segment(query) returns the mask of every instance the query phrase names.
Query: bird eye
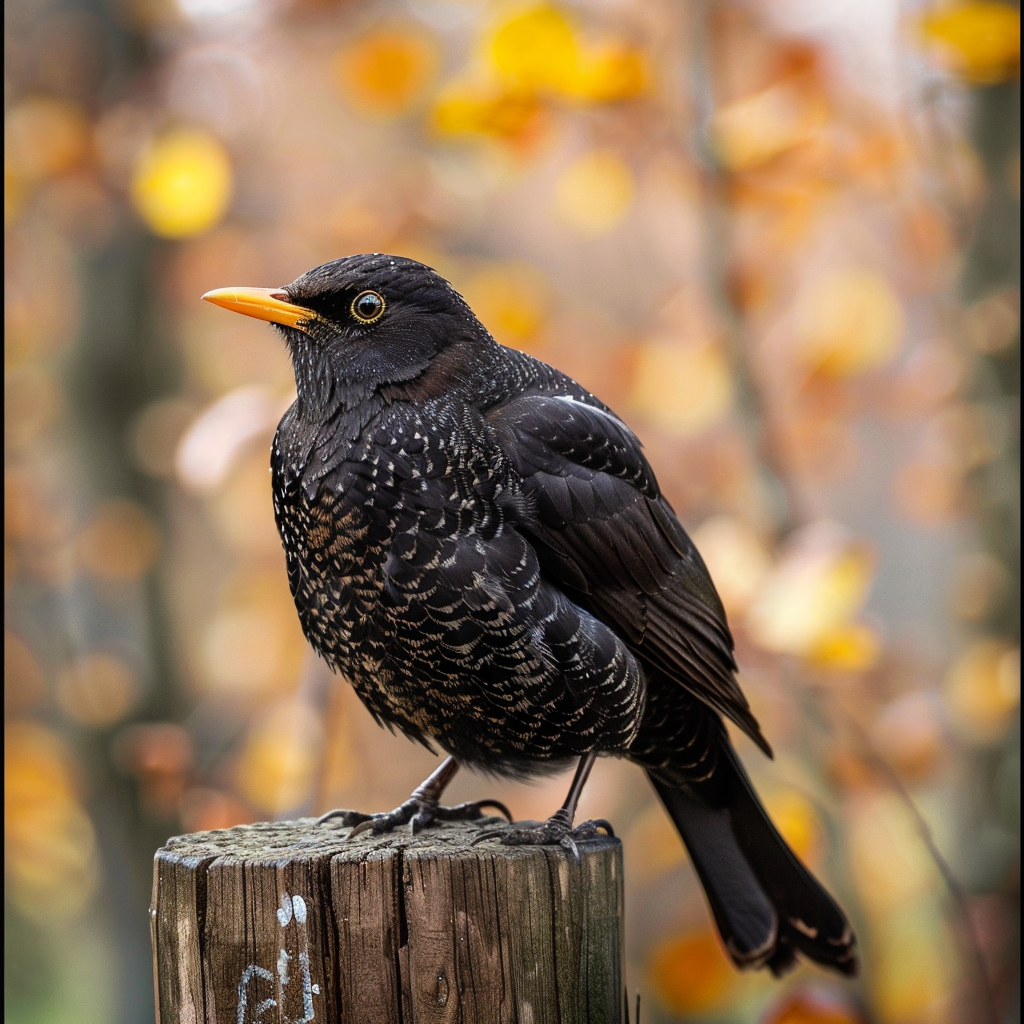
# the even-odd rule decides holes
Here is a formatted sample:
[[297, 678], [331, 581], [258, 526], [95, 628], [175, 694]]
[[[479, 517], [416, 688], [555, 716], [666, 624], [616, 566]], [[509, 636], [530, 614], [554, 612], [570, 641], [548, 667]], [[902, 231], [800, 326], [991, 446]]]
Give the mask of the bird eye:
[[384, 311], [385, 305], [383, 297], [375, 291], [369, 290], [360, 293], [353, 301], [351, 307], [351, 313], [357, 320], [363, 323], [371, 323], [380, 318]]

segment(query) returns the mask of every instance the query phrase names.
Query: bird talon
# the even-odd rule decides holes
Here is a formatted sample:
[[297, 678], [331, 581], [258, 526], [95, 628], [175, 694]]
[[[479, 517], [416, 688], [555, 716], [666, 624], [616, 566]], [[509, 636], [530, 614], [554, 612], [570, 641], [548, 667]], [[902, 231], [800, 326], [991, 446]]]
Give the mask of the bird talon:
[[374, 817], [368, 817], [367, 819], [357, 824], [353, 827], [346, 838], [346, 841], [350, 841], [359, 835], [371, 831], [376, 831], [375, 827], [377, 823]]
[[475, 806], [479, 810], [485, 807], [489, 807], [497, 809], [505, 818], [510, 823], [514, 822], [511, 812], [503, 802], [491, 799], [485, 799], [477, 802]]
[[510, 823], [513, 819], [510, 812], [504, 804], [497, 800], [487, 799], [478, 801], [464, 803], [449, 807], [438, 806], [434, 808], [433, 814], [436, 819], [446, 821], [473, 821], [492, 816], [483, 814], [482, 809], [486, 807], [495, 807]]
[[334, 819], [340, 819], [340, 825], [343, 827], [350, 827], [372, 818], [372, 815], [352, 810], [344, 809], [333, 809], [316, 818], [316, 824], [324, 824]]
[[568, 850], [574, 862], [579, 864], [580, 856], [578, 846], [572, 837], [571, 833], [566, 833], [559, 842], [560, 845]]
[[475, 846], [489, 839], [501, 838], [506, 834], [499, 830], [492, 830], [494, 829], [479, 833], [470, 841], [470, 846]]
[[434, 819], [435, 815], [427, 812], [427, 808], [423, 807], [410, 819], [410, 830], [413, 835], [417, 835], [420, 831], [431, 824]]
[[343, 825], [352, 827], [348, 840], [369, 831], [379, 836], [409, 822], [411, 834], [416, 835], [426, 828], [439, 821], [474, 821], [485, 817], [481, 808], [492, 807], [500, 811], [508, 821], [512, 821], [511, 813], [504, 804], [496, 800], [486, 800], [465, 803], [449, 807], [439, 805], [433, 800], [415, 795], [390, 812], [370, 815], [361, 812], [341, 811], [331, 811], [318, 820], [323, 821], [332, 818], [341, 818]]
[[604, 829], [610, 837], [614, 835], [610, 823], [603, 819], [587, 821], [574, 828], [568, 822], [564, 815], [553, 815], [550, 819], [538, 825], [483, 833], [476, 838], [497, 837], [505, 845], [542, 845], [561, 846], [568, 850], [577, 863], [580, 858], [578, 843], [596, 838], [600, 829]]

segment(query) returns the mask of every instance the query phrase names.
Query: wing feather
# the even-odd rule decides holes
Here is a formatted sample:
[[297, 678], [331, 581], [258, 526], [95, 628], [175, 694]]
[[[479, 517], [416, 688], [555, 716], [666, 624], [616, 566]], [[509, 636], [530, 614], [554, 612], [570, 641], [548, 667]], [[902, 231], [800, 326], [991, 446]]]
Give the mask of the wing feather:
[[532, 513], [523, 525], [535, 543], [543, 570], [563, 585], [577, 591], [598, 616], [621, 630], [639, 656], [732, 720], [770, 755], [770, 749], [735, 678], [733, 643], [722, 606], [699, 553], [662, 495], [637, 437], [609, 410], [579, 398], [528, 393], [492, 410], [486, 415], [504, 451], [523, 480]]

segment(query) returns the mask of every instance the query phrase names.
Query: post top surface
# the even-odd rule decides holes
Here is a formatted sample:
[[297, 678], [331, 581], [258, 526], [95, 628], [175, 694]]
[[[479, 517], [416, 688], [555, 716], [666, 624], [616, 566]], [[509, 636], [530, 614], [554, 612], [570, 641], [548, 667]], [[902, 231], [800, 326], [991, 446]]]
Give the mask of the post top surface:
[[[315, 818], [303, 818], [290, 821], [263, 822], [221, 830], [201, 832], [172, 837], [156, 854], [158, 860], [183, 863], [217, 858], [248, 862], [273, 862], [322, 859], [332, 857], [357, 861], [387, 857], [399, 851], [406, 857], [499, 857], [505, 859], [527, 859], [542, 853], [570, 857], [569, 850], [555, 846], [506, 846], [492, 839], [473, 847], [472, 841], [482, 829], [500, 827], [504, 819], [486, 819], [475, 822], [443, 822], [434, 824], [413, 836], [407, 825], [379, 837], [365, 831], [349, 842], [350, 829], [330, 822], [321, 823]], [[603, 836], [578, 843], [581, 857], [619, 847], [619, 839]]]

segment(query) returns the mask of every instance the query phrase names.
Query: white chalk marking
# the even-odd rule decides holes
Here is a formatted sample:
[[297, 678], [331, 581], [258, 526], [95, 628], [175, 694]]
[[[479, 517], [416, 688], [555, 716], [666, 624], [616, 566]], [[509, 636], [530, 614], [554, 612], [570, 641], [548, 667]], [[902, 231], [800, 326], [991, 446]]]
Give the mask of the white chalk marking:
[[282, 928], [286, 926], [291, 919], [293, 911], [293, 900], [285, 893], [281, 898], [281, 905], [277, 912], [277, 918]]
[[[273, 983], [273, 976], [270, 971], [256, 965], [249, 965], [243, 973], [238, 989], [237, 1024], [247, 1024], [246, 1017], [248, 1006], [248, 986], [254, 976]], [[257, 1024], [266, 1010], [277, 1005], [274, 998], [260, 1002], [255, 1009], [251, 1024]]]
[[[307, 936], [305, 926], [308, 914], [307, 905], [302, 896], [291, 896], [286, 893], [281, 896], [281, 906], [275, 913], [282, 929], [291, 923], [293, 919], [298, 930], [298, 958], [302, 980], [302, 1001], [303, 1015], [300, 1019], [283, 1018], [283, 1024], [310, 1024], [315, 1018], [313, 995], [320, 995], [320, 985], [312, 983], [311, 978]], [[262, 999], [254, 1008], [252, 1014], [248, 1017], [249, 985], [256, 979], [273, 983], [274, 977], [271, 971], [252, 963], [244, 971], [238, 987], [237, 1024], [262, 1024], [265, 1014], [279, 1005], [275, 998]], [[288, 963], [294, 957], [282, 946], [279, 952], [277, 963], [277, 974], [282, 994], [292, 980]]]

